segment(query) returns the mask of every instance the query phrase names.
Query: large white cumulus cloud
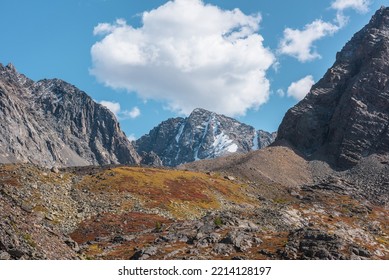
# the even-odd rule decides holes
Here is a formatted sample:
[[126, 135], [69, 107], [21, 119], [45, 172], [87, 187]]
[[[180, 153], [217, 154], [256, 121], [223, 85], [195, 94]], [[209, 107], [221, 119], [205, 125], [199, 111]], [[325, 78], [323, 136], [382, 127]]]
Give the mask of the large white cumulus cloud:
[[266, 72], [276, 59], [270, 50], [264, 47], [262, 35], [258, 34], [260, 15], [245, 15], [239, 9], [231, 10], [224, 10], [212, 5], [206, 5], [200, 0], [176, 0], [169, 2], [151, 11], [143, 13], [141, 28], [134, 28], [121, 19], [112, 24], [102, 22], [94, 28], [94, 35], [103, 35], [101, 40], [93, 45], [91, 52], [93, 63], [91, 72], [100, 81], [113, 88], [121, 88], [137, 92], [141, 98], [158, 100], [166, 102], [170, 109], [186, 114], [196, 107], [200, 107], [229, 115], [242, 115], [250, 108], [256, 108], [267, 101], [270, 87]]

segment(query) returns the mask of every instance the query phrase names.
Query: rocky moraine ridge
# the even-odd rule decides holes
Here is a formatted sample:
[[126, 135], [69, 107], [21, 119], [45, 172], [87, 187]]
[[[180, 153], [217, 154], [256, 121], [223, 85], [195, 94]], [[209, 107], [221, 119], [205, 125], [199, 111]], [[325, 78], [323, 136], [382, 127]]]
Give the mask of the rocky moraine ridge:
[[[164, 166], [176, 166], [181, 164], [198, 160], [215, 158], [234, 153], [245, 153], [266, 147], [274, 141], [276, 133], [271, 133], [261, 130], [257, 130], [253, 127], [239, 122], [237, 120], [202, 109], [196, 109], [186, 118], [172, 118], [165, 121], [154, 128], [146, 135], [142, 137], [135, 142], [135, 146], [139, 154], [154, 152]], [[145, 161], [146, 164], [150, 162]]]

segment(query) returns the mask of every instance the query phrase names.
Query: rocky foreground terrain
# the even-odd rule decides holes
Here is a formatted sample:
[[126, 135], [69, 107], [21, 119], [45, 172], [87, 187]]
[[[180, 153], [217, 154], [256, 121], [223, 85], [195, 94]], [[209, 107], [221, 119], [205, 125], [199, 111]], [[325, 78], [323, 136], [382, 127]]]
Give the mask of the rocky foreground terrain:
[[[218, 259], [389, 259], [389, 158], [373, 158], [346, 172], [327, 172], [331, 168], [322, 162], [308, 162], [287, 147], [270, 147], [245, 156], [247, 161], [266, 158], [283, 163], [286, 172], [271, 179], [267, 176], [275, 172], [271, 164], [262, 166], [253, 173], [241, 173], [238, 169], [218, 168], [205, 172], [188, 171], [188, 165], [179, 170], [133, 167], [129, 166], [83, 167], [58, 170], [50, 170], [26, 164], [1, 165], [0, 173], [0, 259]], [[198, 161], [192, 164], [191, 169], [209, 168], [205, 165], [219, 160]], [[232, 163], [236, 157], [221, 158]], [[290, 179], [289, 172], [300, 175]], [[289, 164], [285, 162], [286, 155], [290, 160]]]

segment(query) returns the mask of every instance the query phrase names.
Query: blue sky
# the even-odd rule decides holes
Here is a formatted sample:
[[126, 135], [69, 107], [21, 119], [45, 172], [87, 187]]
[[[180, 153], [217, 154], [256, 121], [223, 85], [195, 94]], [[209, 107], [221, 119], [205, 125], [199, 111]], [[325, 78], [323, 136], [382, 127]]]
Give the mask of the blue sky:
[[176, 0], [171, 2], [159, 0], [142, 1], [118, 0], [71, 0], [63, 1], [35, 0], [0, 0], [1, 17], [0, 64], [13, 63], [18, 70], [34, 80], [46, 78], [60, 78], [76, 86], [112, 110], [117, 116], [123, 129], [130, 138], [138, 138], [167, 118], [186, 115], [195, 107], [201, 107], [234, 117], [259, 129], [275, 131], [287, 110], [301, 99], [313, 83], [318, 81], [335, 60], [335, 55], [357, 30], [363, 27], [378, 8], [383, 5], [388, 5], [388, 1], [346, 0], [312, 1], [250, 0]]

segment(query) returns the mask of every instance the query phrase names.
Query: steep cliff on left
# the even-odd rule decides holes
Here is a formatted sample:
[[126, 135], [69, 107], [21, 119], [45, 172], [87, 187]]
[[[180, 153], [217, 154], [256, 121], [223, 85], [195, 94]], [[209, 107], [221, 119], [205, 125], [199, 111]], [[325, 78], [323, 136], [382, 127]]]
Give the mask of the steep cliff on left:
[[0, 65], [0, 163], [25, 162], [50, 167], [115, 164], [135, 164], [139, 163], [139, 157], [132, 145], [120, 128], [119, 124], [112, 113], [101, 105], [96, 103], [86, 93], [67, 83], [58, 79], [43, 80], [36, 82], [17, 72], [12, 63], [6, 66]]

